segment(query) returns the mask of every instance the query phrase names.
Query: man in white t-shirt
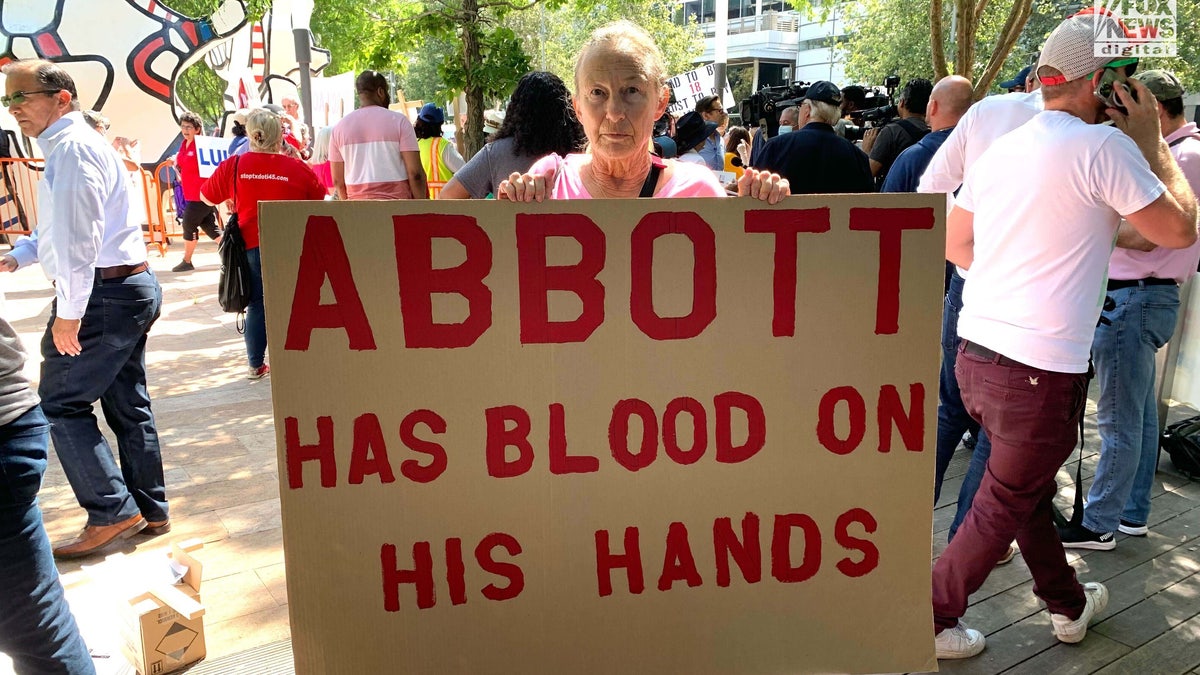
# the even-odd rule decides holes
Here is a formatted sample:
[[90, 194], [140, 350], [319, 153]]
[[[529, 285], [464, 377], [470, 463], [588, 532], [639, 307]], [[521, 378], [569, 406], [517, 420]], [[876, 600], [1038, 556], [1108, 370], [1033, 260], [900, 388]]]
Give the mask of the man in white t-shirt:
[[[933, 608], [938, 658], [965, 658], [981, 652], [984, 636], [960, 623], [971, 593], [979, 588], [1015, 536], [1033, 578], [1035, 593], [1048, 605], [1054, 634], [1063, 643], [1083, 640], [1089, 623], [1107, 604], [1107, 590], [1099, 583], [1079, 584], [1067, 560], [1052, 519], [1055, 474], [1074, 449], [1086, 399], [1092, 333], [1101, 310], [1107, 264], [1121, 217], [1150, 241], [1169, 248], [1187, 247], [1196, 241], [1196, 201], [1160, 134], [1156, 103], [1143, 84], [1133, 83], [1133, 93], [1118, 83], [1117, 95], [1129, 113], [1107, 108], [1094, 92], [1111, 58], [1093, 56], [1093, 37], [1122, 31], [1113, 18], [1088, 14], [1067, 19], [1048, 38], [1039, 63], [1045, 111], [994, 144], [972, 165], [947, 224], [947, 259], [970, 272], [958, 328], [962, 341], [955, 369], [966, 406], [992, 440], [991, 458], [970, 512], [933, 570]], [[1117, 127], [1098, 126], [1108, 113]]]

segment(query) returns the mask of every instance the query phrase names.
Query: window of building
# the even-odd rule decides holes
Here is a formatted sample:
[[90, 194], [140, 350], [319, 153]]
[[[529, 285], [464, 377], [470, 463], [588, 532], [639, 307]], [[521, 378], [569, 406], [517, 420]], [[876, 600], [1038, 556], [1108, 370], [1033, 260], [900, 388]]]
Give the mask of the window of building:
[[758, 88], [766, 86], [776, 86], [789, 84], [791, 79], [792, 71], [792, 65], [780, 63], [760, 62], [759, 67], [759, 75]]

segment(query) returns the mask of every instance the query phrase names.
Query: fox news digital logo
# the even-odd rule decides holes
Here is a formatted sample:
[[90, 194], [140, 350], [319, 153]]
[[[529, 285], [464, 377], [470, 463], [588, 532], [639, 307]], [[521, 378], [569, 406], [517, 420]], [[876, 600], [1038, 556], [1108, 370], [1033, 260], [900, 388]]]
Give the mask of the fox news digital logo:
[[1124, 31], [1117, 29], [1109, 22], [1099, 23], [1094, 42], [1094, 55], [1116, 58], [1129, 57], [1147, 58], [1172, 57], [1177, 56], [1177, 9], [1176, 0], [1095, 0], [1094, 11], [1096, 15], [1110, 15], [1124, 25]]

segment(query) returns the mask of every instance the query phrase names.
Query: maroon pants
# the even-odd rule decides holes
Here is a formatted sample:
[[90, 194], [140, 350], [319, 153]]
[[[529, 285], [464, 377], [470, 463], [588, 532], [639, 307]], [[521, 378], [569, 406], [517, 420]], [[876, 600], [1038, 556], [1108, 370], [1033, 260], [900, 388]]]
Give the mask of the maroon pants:
[[990, 359], [959, 349], [956, 372], [966, 410], [978, 420], [992, 442], [992, 450], [982, 482], [964, 522], [933, 569], [933, 606], [935, 633], [954, 626], [966, 610], [969, 596], [981, 586], [1012, 540], [1016, 539], [1034, 580], [1034, 592], [1055, 613], [1078, 619], [1085, 605], [1085, 595], [1066, 556], [1052, 518], [1052, 500], [1056, 492], [1055, 475], [1074, 450], [1086, 399], [1087, 375], [1056, 373], [1019, 364], [1000, 356]]

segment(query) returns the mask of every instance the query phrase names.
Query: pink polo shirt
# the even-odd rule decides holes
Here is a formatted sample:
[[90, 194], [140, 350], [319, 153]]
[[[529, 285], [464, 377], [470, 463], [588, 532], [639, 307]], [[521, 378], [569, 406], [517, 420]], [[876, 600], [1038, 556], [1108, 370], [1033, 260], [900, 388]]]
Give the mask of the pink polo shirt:
[[[1151, 277], [1166, 279], [1175, 279], [1180, 285], [1194, 274], [1200, 261], [1200, 240], [1188, 248], [1178, 249], [1158, 247], [1150, 251], [1140, 251], [1116, 248], [1111, 257], [1109, 267], [1109, 278], [1115, 280], [1133, 280]], [[1186, 139], [1170, 149], [1193, 191], [1200, 195], [1200, 141], [1195, 138], [1198, 132], [1196, 123], [1188, 123], [1164, 139], [1169, 144], [1181, 138]]]
[[[545, 174], [557, 171], [555, 182], [548, 195], [552, 199], [592, 199], [583, 184], [580, 171], [587, 158], [585, 154], [570, 154], [563, 158], [554, 153], [539, 160], [527, 171], [531, 174]], [[654, 194], [654, 198], [673, 197], [725, 197], [726, 193], [716, 178], [714, 173], [705, 166], [674, 162], [674, 169], [670, 178]]]
[[401, 153], [407, 151], [420, 152], [412, 124], [405, 115], [379, 106], [367, 106], [354, 111], [337, 123], [331, 135], [329, 151], [330, 162], [344, 163], [344, 174], [348, 200], [374, 199], [401, 199], [412, 198], [406, 166]]

